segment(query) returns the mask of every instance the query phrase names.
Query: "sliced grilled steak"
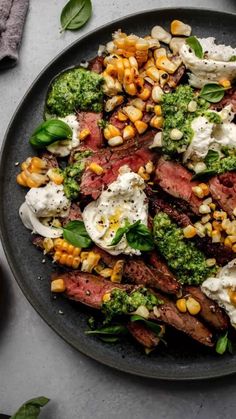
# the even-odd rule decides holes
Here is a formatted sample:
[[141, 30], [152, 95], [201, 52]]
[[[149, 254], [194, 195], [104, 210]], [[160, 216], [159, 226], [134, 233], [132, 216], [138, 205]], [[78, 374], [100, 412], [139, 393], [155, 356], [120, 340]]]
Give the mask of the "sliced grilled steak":
[[80, 220], [82, 220], [82, 213], [78, 204], [74, 203], [72, 203], [70, 207], [68, 216], [62, 219], [62, 222], [63, 226], [64, 226], [71, 221]]
[[161, 197], [158, 196], [158, 195], [154, 197], [156, 198], [150, 198], [150, 207], [153, 213], [155, 214], [160, 211], [164, 212], [172, 218], [180, 227], [184, 227], [191, 224], [191, 220], [189, 216], [186, 213], [180, 212], [180, 205], [178, 205], [178, 201], [174, 204], [172, 204]]
[[135, 321], [137, 322], [128, 322], [127, 327], [134, 339], [144, 347], [149, 349], [153, 349], [158, 346], [159, 342], [159, 338], [157, 336], [153, 331], [149, 329], [141, 322]]
[[102, 73], [103, 69], [103, 64], [104, 58], [101, 56], [96, 56], [94, 59], [90, 60], [89, 64], [88, 69], [95, 72], [99, 74]]
[[65, 293], [67, 297], [71, 299], [97, 309], [101, 308], [103, 302], [102, 298], [107, 292], [111, 292], [113, 289], [117, 288], [125, 290], [130, 291], [135, 288], [133, 286], [121, 284], [113, 283], [101, 277], [90, 274], [76, 270], [60, 275], [60, 278], [63, 278], [66, 288]]
[[48, 152], [43, 152], [40, 157], [47, 163], [48, 168], [58, 168], [58, 166], [59, 168], [57, 159], [52, 153]]
[[109, 123], [113, 125], [117, 128], [122, 131], [125, 127], [127, 124], [127, 122], [125, 121], [120, 121], [117, 117], [119, 109], [116, 109], [112, 114], [109, 119]]
[[133, 259], [131, 260], [127, 260], [125, 265], [124, 272], [124, 277], [129, 281], [137, 285], [143, 285], [147, 287], [151, 287], [162, 291], [169, 294], [175, 294], [179, 291], [180, 287], [179, 283], [175, 279], [171, 274], [162, 271], [155, 267], [150, 267], [146, 265], [142, 259]]
[[[195, 317], [187, 313], [180, 313], [174, 303], [165, 296], [155, 293], [164, 303], [158, 307], [160, 314], [159, 320], [185, 333], [202, 344], [208, 346], [213, 346], [212, 338], [212, 334], [208, 328], [203, 324]], [[153, 314], [152, 316], [154, 321], [155, 316]]]
[[228, 317], [224, 311], [219, 307], [217, 303], [210, 299], [203, 293], [199, 287], [187, 286], [184, 291], [184, 296], [191, 296], [198, 301], [201, 306], [201, 310], [199, 314], [202, 319], [206, 321], [209, 325], [216, 329], [223, 330], [227, 329], [229, 325]]
[[232, 111], [235, 112], [236, 112], [236, 91], [235, 87], [227, 91], [226, 92], [223, 99], [219, 102], [210, 107], [218, 111], [222, 110], [225, 106], [230, 105], [232, 105]]
[[213, 177], [209, 182], [210, 191], [213, 198], [217, 201], [221, 208], [225, 211], [230, 215], [232, 215], [233, 211], [236, 206], [236, 172], [228, 172], [223, 174]]
[[77, 115], [78, 120], [80, 125], [80, 131], [87, 129], [90, 131], [90, 135], [89, 135], [84, 139], [82, 143], [82, 147], [85, 148], [84, 147], [92, 150], [95, 151], [99, 150], [102, 147], [103, 143], [103, 137], [102, 132], [98, 124], [99, 122], [102, 118], [102, 113], [88, 112], [84, 112], [80, 111]]
[[195, 196], [191, 188], [199, 183], [197, 182], [191, 181], [192, 175], [189, 171], [179, 164], [172, 161], [168, 161], [162, 158], [158, 161], [156, 172], [156, 181], [161, 187], [165, 191], [176, 198], [180, 198], [189, 203], [190, 206], [193, 212], [197, 214], [199, 213], [199, 207], [203, 201]]
[[211, 258], [215, 258], [218, 264], [223, 266], [235, 258], [235, 253], [228, 247], [227, 247], [222, 243], [212, 243], [212, 241], [210, 237], [205, 237], [201, 238], [197, 236], [196, 235], [193, 239], [193, 240], [198, 249], [203, 251], [207, 257]]
[[168, 83], [171, 88], [176, 87], [180, 82], [186, 71], [186, 67], [184, 65], [180, 65], [176, 71], [171, 75], [169, 77]]

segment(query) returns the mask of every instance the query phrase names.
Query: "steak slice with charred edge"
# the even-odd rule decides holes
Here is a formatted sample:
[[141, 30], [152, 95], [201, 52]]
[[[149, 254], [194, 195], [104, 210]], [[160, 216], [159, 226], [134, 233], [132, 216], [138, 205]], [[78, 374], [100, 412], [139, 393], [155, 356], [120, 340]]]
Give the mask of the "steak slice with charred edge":
[[233, 215], [233, 211], [236, 206], [236, 172], [227, 172], [214, 177], [209, 181], [209, 186], [212, 197], [217, 201], [220, 207], [230, 215]]
[[184, 287], [184, 296], [190, 296], [197, 300], [201, 306], [201, 310], [199, 316], [204, 320], [211, 326], [216, 329], [223, 330], [227, 329], [229, 325], [229, 321], [228, 317], [224, 311], [219, 307], [217, 303], [210, 299], [203, 293], [199, 287], [189, 286]]
[[222, 110], [225, 106], [231, 105], [232, 106], [232, 110], [235, 114], [236, 110], [236, 91], [235, 87], [234, 87], [225, 92], [225, 94], [223, 98], [220, 102], [211, 105], [211, 108], [216, 110], [218, 111]]
[[[78, 271], [73, 271], [66, 273], [52, 275], [52, 281], [55, 277], [59, 277], [63, 279], [66, 287], [65, 294], [68, 298], [97, 309], [101, 309], [103, 301], [104, 294], [111, 291], [116, 288], [130, 292], [138, 288], [132, 285], [116, 284], [109, 281], [101, 277], [87, 273]], [[213, 346], [211, 332], [197, 319], [187, 313], [180, 313], [173, 302], [167, 298], [167, 297], [153, 291], [153, 293], [164, 303], [158, 307], [160, 313], [160, 317], [156, 317], [153, 312], [149, 312], [149, 319], [156, 321], [161, 321], [185, 333], [206, 346]]]
[[134, 339], [144, 347], [149, 349], [153, 349], [158, 346], [160, 340], [159, 339], [155, 333], [151, 330], [147, 328], [143, 322], [136, 321], [134, 322], [128, 322], [127, 327]]
[[199, 184], [197, 182], [192, 180], [192, 174], [188, 170], [178, 163], [172, 161], [168, 161], [161, 157], [157, 164], [156, 173], [156, 181], [164, 191], [177, 198], [181, 198], [185, 201], [187, 201], [192, 210], [195, 214], [199, 214], [199, 208], [203, 201], [196, 196], [195, 196], [191, 188]]
[[[127, 291], [131, 291], [137, 289], [131, 285], [129, 285], [114, 283], [103, 278], [89, 273], [82, 272], [77, 270], [66, 273], [60, 274], [60, 278], [63, 278], [66, 288], [65, 293], [67, 297], [71, 299], [92, 307], [96, 309], [100, 309], [102, 305], [103, 301], [102, 299], [105, 294], [113, 290], [118, 288]], [[56, 276], [54, 275], [52, 279]]]
[[79, 122], [80, 128], [80, 132], [84, 130], [84, 129], [88, 129], [91, 133], [82, 141], [82, 145], [83, 149], [84, 147], [94, 151], [100, 150], [103, 144], [103, 137], [101, 129], [98, 124], [100, 120], [101, 120], [103, 116], [102, 113], [88, 112], [79, 111], [77, 114], [77, 118]]
[[[206, 346], [213, 346], [214, 344], [212, 341], [212, 334], [208, 328], [203, 324], [195, 317], [187, 313], [183, 313], [179, 312], [175, 304], [165, 296], [161, 294], [155, 293], [158, 298], [165, 303], [157, 307], [160, 313], [159, 320], [185, 333], [197, 341]], [[150, 313], [150, 318], [155, 319], [154, 313]]]
[[89, 64], [88, 69], [91, 71], [93, 71], [99, 74], [102, 73], [103, 69], [103, 64], [104, 60], [103, 56], [96, 56], [96, 57], [89, 61]]
[[203, 252], [208, 258], [215, 258], [218, 264], [223, 266], [235, 258], [235, 254], [230, 248], [226, 246], [222, 243], [212, 243], [212, 239], [211, 238], [206, 236], [204, 237], [194, 236], [193, 240], [197, 248]]
[[47, 167], [52, 169], [57, 168], [59, 167], [57, 159], [52, 153], [48, 152], [44, 152], [39, 156], [47, 163]]
[[137, 285], [142, 285], [146, 287], [149, 287], [161, 290], [163, 292], [170, 294], [177, 294], [180, 288], [180, 285], [175, 279], [172, 275], [165, 273], [157, 268], [153, 268], [146, 265], [142, 259], [133, 259], [131, 260], [127, 260], [124, 269], [123, 274], [126, 279], [131, 282]]

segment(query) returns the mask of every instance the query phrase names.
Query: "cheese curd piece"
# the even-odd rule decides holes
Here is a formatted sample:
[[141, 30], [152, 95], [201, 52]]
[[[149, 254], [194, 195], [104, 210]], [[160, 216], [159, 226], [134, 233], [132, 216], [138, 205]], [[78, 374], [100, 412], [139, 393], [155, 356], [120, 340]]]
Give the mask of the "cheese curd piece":
[[102, 192], [99, 198], [86, 206], [83, 212], [83, 218], [86, 229], [92, 240], [100, 247], [113, 255], [126, 254], [130, 255], [132, 254], [139, 255], [141, 251], [133, 249], [129, 246], [124, 236], [117, 245], [110, 246], [118, 228], [123, 227], [126, 219], [132, 224], [139, 220], [147, 226], [148, 216], [148, 206], [146, 196], [143, 190], [145, 186], [144, 180], [137, 174], [133, 172], [126, 172], [119, 175], [116, 181], [109, 185], [108, 189]]
[[66, 197], [63, 189], [63, 185], [57, 185], [50, 181], [45, 187], [31, 188], [25, 197], [25, 201], [30, 209], [38, 218], [45, 217], [55, 217], [53, 216], [67, 217], [70, 205], [70, 201]]
[[212, 149], [219, 150], [224, 146], [232, 148], [236, 148], [236, 125], [231, 122], [235, 114], [231, 110], [231, 105], [227, 105], [221, 112], [217, 112], [221, 118], [222, 122], [221, 124], [216, 124], [212, 123], [204, 116], [200, 116], [194, 119], [191, 124], [191, 127], [193, 131], [193, 135], [192, 140], [185, 153], [184, 154], [183, 161], [185, 162], [188, 160], [196, 161], [203, 160], [207, 154], [210, 148]]
[[213, 82], [218, 82], [222, 79], [226, 79], [232, 82], [236, 77], [236, 62], [231, 62], [229, 61], [231, 57], [236, 55], [236, 48], [232, 48], [231, 46], [219, 45], [215, 45], [215, 38], [211, 37], [208, 38], [198, 39], [203, 49], [205, 59], [198, 58], [188, 45], [185, 43], [180, 49], [179, 53], [187, 69], [191, 71], [189, 79], [190, 85], [197, 88], [202, 88], [205, 84]]
[[231, 302], [230, 296], [232, 292], [236, 291], [236, 259], [235, 259], [229, 263], [221, 269], [217, 276], [218, 277], [211, 278], [211, 277], [204, 281], [201, 287], [204, 294], [208, 297], [216, 301], [219, 305], [221, 307], [226, 310], [226, 311], [229, 316], [232, 326], [236, 329], [236, 306]]
[[29, 207], [25, 201], [21, 206], [19, 210], [19, 214], [21, 219], [23, 223], [26, 228], [32, 231], [32, 233], [38, 234], [46, 238], [57, 238], [61, 236], [62, 236], [62, 229], [58, 228], [54, 228], [49, 226], [45, 226], [37, 217], [32, 211]]
[[69, 155], [71, 150], [72, 149], [78, 146], [80, 142], [79, 137], [79, 123], [76, 116], [77, 115], [71, 114], [63, 118], [57, 118], [60, 120], [68, 124], [72, 130], [72, 138], [71, 140], [67, 140], [59, 141], [53, 143], [47, 147], [47, 150], [51, 152], [51, 153], [60, 157], [65, 157]]

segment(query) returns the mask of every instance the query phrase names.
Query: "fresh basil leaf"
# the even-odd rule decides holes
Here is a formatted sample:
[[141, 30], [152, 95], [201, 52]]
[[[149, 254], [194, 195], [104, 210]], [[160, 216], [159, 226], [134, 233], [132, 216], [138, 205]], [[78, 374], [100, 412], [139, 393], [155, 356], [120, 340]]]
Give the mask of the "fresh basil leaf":
[[200, 43], [196, 37], [195, 36], [191, 36], [185, 40], [188, 46], [192, 49], [197, 57], [201, 59], [204, 56], [202, 47]]
[[234, 55], [230, 57], [229, 62], [233, 62], [236, 61], [236, 55]]
[[154, 322], [147, 320], [141, 316], [137, 315], [132, 315], [130, 319], [133, 322], [140, 321], [144, 322], [147, 327], [151, 330], [158, 336], [162, 331], [162, 330], [161, 326]]
[[196, 180], [207, 179], [214, 176], [218, 173], [217, 170], [211, 169], [207, 169], [203, 171], [195, 174], [192, 178], [192, 180]]
[[70, 243], [76, 247], [86, 248], [90, 246], [92, 242], [92, 241], [87, 232], [84, 225], [84, 222], [79, 220], [75, 220], [68, 223], [63, 229], [63, 238]]
[[204, 160], [204, 161], [207, 165], [212, 163], [218, 160], [219, 160], [220, 157], [218, 152], [214, 150], [209, 150]]
[[52, 119], [45, 121], [38, 126], [32, 135], [29, 142], [33, 146], [37, 148], [43, 148], [57, 141], [68, 139], [72, 139], [72, 131], [68, 124], [58, 119]]
[[92, 12], [92, 7], [91, 0], [69, 0], [69, 1], [64, 7], [61, 13], [60, 21], [61, 23], [61, 31], [68, 30], [76, 30], [80, 28], [88, 21], [91, 16]]
[[111, 244], [109, 245], [112, 246], [117, 245], [125, 234], [128, 232], [129, 228], [128, 226], [126, 226], [118, 228], [114, 237], [112, 240]]
[[116, 343], [120, 340], [118, 336], [100, 336], [100, 338], [103, 342], [108, 343]]
[[225, 334], [220, 337], [217, 341], [216, 346], [216, 352], [221, 355], [224, 354], [227, 349], [228, 343], [228, 332], [225, 333]]
[[12, 417], [11, 415], [11, 419], [37, 419], [39, 416], [40, 412], [40, 408], [44, 406], [51, 400], [45, 397], [38, 397], [30, 400], [24, 403], [19, 409]]
[[213, 103], [217, 103], [218, 102], [224, 97], [225, 91], [224, 87], [220, 85], [217, 83], [211, 83], [207, 84], [202, 88], [200, 92], [200, 96], [209, 102]]
[[113, 325], [115, 326], [111, 326], [103, 327], [99, 329], [86, 331], [85, 334], [100, 335], [118, 335], [124, 333], [128, 332], [127, 331], [126, 327], [122, 325]]
[[140, 223], [140, 224], [135, 227], [136, 228], [129, 229], [129, 230], [126, 234], [127, 241], [130, 246], [131, 247], [138, 250], [143, 251], [149, 251], [153, 249], [154, 247], [154, 241], [151, 233], [149, 229], [145, 225]]

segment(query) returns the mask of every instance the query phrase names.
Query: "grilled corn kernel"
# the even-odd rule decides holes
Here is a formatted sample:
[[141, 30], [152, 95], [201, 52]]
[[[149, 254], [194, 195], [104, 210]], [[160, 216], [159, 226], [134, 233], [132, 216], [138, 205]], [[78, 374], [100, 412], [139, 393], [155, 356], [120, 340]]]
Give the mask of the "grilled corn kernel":
[[236, 306], [236, 291], [231, 289], [231, 290], [228, 291], [228, 292], [230, 299], [231, 303], [235, 306]]
[[120, 121], [125, 122], [123, 121], [127, 121], [128, 117], [123, 113], [124, 112], [118, 111], [117, 115], [117, 119]]
[[176, 70], [177, 69], [176, 65], [165, 56], [159, 56], [156, 60], [156, 67], [161, 70], [165, 71], [170, 74], [173, 74]]
[[117, 106], [121, 105], [124, 101], [124, 97], [120, 95], [116, 95], [106, 101], [105, 106], [105, 110], [106, 112], [110, 112], [114, 110]]
[[153, 57], [151, 57], [151, 59], [150, 57], [146, 63], [145, 62], [144, 69], [147, 70], [149, 68], [154, 66], [155, 64]]
[[135, 130], [131, 125], [127, 125], [124, 129], [122, 135], [124, 140], [128, 140], [132, 138], [134, 138], [135, 134]]
[[146, 107], [146, 106], [145, 102], [141, 99], [140, 98], [136, 98], [134, 99], [129, 103], [139, 109], [140, 111], [144, 111]]
[[218, 231], [222, 231], [223, 230], [222, 225], [222, 223], [218, 221], [213, 221], [212, 224], [213, 228]]
[[158, 82], [160, 78], [159, 72], [157, 68], [154, 66], [150, 67], [146, 70], [146, 72], [147, 76], [151, 78], [154, 81]]
[[204, 215], [201, 219], [201, 222], [204, 224], [208, 223], [210, 221], [211, 217], [211, 215], [210, 214], [206, 214], [208, 215]]
[[193, 238], [197, 233], [197, 231], [195, 227], [191, 225], [186, 226], [183, 230], [183, 233], [185, 238]]
[[173, 37], [170, 42], [169, 46], [172, 51], [174, 54], [178, 54], [180, 49], [185, 42], [185, 38]]
[[111, 297], [111, 293], [108, 292], [104, 294], [102, 298], [102, 300], [104, 303], [110, 301]]
[[138, 120], [139, 121], [134, 122], [135, 127], [137, 130], [139, 134], [140, 134], [144, 133], [147, 129], [148, 128], [148, 124], [142, 121]]
[[208, 204], [212, 203], [212, 199], [213, 198], [209, 197], [203, 200], [203, 204], [210, 205]]
[[177, 140], [177, 141], [181, 139], [183, 136], [183, 132], [176, 128], [172, 129], [170, 132], [170, 136], [171, 140], [175, 140], [173, 141]]
[[207, 214], [211, 212], [211, 210], [209, 206], [204, 204], [200, 205], [199, 209], [199, 213], [202, 214]]
[[179, 35], [190, 36], [191, 32], [191, 26], [190, 26], [179, 20], [173, 20], [171, 23], [171, 34], [174, 35]]
[[111, 281], [114, 282], [120, 283], [122, 279], [124, 264], [124, 260], [118, 260], [115, 264], [113, 268], [111, 277]]
[[229, 235], [228, 237], [233, 244], [236, 243], [236, 235]]
[[123, 111], [133, 123], [138, 120], [141, 120], [143, 115], [141, 111], [134, 106], [130, 105], [123, 108]]
[[157, 116], [161, 116], [162, 114], [162, 109], [160, 105], [155, 105], [154, 108], [154, 112]]
[[105, 278], [107, 278], [111, 277], [112, 273], [112, 269], [110, 268], [104, 268], [106, 269], [102, 269], [99, 273], [99, 275], [100, 275]]
[[231, 88], [231, 84], [230, 80], [226, 79], [220, 79], [219, 82], [220, 85], [227, 89], [230, 88]]
[[165, 29], [160, 26], [154, 26], [151, 31], [151, 36], [159, 41], [163, 42], [164, 43], [169, 44], [171, 40], [171, 34], [166, 31]]
[[143, 166], [141, 166], [138, 171], [138, 175], [140, 176], [146, 181], [150, 179], [150, 175], [148, 174]]
[[236, 252], [236, 244], [233, 244], [232, 249], [235, 254]]
[[155, 103], [158, 103], [162, 101], [164, 92], [163, 91], [160, 86], [154, 86], [152, 90], [152, 98]]
[[154, 116], [151, 120], [150, 122], [150, 126], [157, 129], [161, 129], [163, 126], [164, 120], [162, 116]]
[[236, 218], [236, 206], [233, 210], [233, 214]]
[[52, 239], [50, 238], [44, 238], [43, 243], [43, 245], [45, 253], [48, 253], [54, 249], [54, 243]]
[[132, 96], [135, 96], [137, 93], [137, 88], [135, 84], [133, 83], [129, 83], [131, 84], [124, 84], [124, 89], [126, 92], [127, 93]]
[[197, 235], [202, 238], [203, 237], [205, 237], [205, 226], [200, 223], [201, 222], [197, 222], [193, 225], [196, 227], [197, 231]]
[[95, 173], [95, 174], [100, 175], [104, 172], [104, 170], [101, 166], [94, 162], [92, 162], [88, 167], [89, 169]]
[[88, 255], [82, 262], [81, 271], [86, 272], [87, 272], [91, 273], [95, 266], [99, 263], [101, 256], [99, 253], [96, 253], [92, 251], [91, 251], [87, 253], [89, 254]]
[[196, 315], [200, 312], [201, 308], [201, 306], [198, 301], [191, 297], [189, 297], [186, 302], [187, 309], [190, 314], [192, 315]]
[[[157, 48], [159, 49], [155, 49], [153, 54], [154, 56], [155, 61], [158, 57], [162, 56], [166, 56], [167, 54], [166, 49], [164, 48]], [[155, 62], [154, 63], [155, 65]]]
[[63, 279], [64, 278], [56, 278], [58, 279], [54, 279], [51, 283], [51, 292], [60, 293], [60, 292], [64, 292], [66, 288], [65, 283]]
[[103, 132], [104, 136], [107, 140], [109, 140], [114, 137], [122, 135], [121, 134], [121, 133], [119, 129], [113, 125], [112, 124], [108, 124], [106, 128], [105, 128]]
[[108, 142], [109, 146], [113, 147], [123, 144], [123, 138], [120, 136], [116, 136], [108, 140]]
[[214, 211], [213, 215], [213, 219], [214, 218], [217, 220], [223, 220], [227, 218], [227, 213], [223, 211]]
[[151, 174], [154, 170], [155, 169], [154, 165], [152, 161], [148, 161], [146, 165], [145, 164], [145, 169], [148, 174]]
[[85, 128], [84, 130], [83, 128], [82, 132], [81, 130], [79, 134], [79, 139], [82, 141], [88, 137], [91, 133], [90, 130]]
[[193, 100], [189, 102], [188, 107], [188, 111], [191, 112], [195, 112], [197, 109], [197, 102]]
[[206, 265], [207, 267], [211, 267], [215, 265], [216, 263], [216, 259], [214, 258], [210, 258], [206, 260]]
[[195, 173], [199, 173], [205, 170], [206, 170], [207, 167], [205, 163], [203, 162], [199, 162], [194, 165], [194, 169]]
[[179, 299], [176, 302], [176, 306], [180, 312], [185, 313], [187, 310], [186, 300], [183, 298]]
[[151, 90], [146, 87], [144, 87], [141, 91], [141, 92], [137, 94], [138, 98], [139, 98], [145, 101], [146, 100], [150, 97], [151, 93]]
[[212, 224], [209, 222], [205, 224], [205, 230], [208, 236], [211, 237], [212, 235]]
[[211, 235], [212, 239], [212, 242], [215, 243], [219, 243], [221, 240], [221, 235], [220, 231], [216, 230], [213, 230], [212, 233], [212, 237]]
[[64, 177], [62, 173], [56, 168], [52, 168], [48, 170], [47, 173], [48, 178], [54, 183], [58, 185], [62, 184], [64, 180]]
[[229, 237], [226, 237], [224, 240], [224, 245], [227, 247], [232, 248], [232, 243]]

